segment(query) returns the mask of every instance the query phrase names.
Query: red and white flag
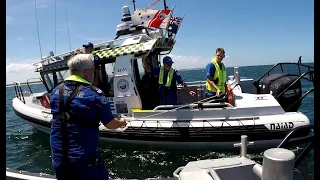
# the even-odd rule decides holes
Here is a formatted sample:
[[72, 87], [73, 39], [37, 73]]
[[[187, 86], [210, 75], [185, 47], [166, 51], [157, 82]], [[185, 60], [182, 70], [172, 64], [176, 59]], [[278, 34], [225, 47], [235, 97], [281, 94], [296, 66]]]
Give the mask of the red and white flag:
[[139, 9], [135, 11], [132, 17], [132, 21], [133, 25], [141, 25], [145, 27], [150, 27], [166, 29], [167, 28], [170, 21], [171, 16], [172, 12], [171, 10], [155, 10], [149, 9], [145, 10], [143, 9]]

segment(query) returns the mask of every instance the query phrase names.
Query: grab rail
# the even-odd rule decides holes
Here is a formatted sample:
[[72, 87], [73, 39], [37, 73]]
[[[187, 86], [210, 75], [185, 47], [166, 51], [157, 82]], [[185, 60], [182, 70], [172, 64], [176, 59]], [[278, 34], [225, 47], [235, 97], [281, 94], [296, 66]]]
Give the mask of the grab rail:
[[[308, 68], [308, 71], [310, 71], [314, 70], [314, 67], [303, 64], [301, 64], [301, 58], [299, 58], [299, 61], [297, 63], [291, 62], [278, 63], [276, 64], [257, 80], [255, 81], [255, 85], [257, 85], [258, 86], [261, 79], [262, 79], [266, 76], [268, 75], [269, 76], [271, 71], [277, 67], [280, 66], [282, 73], [283, 71], [283, 65], [287, 65], [289, 64], [293, 65], [297, 65], [300, 77], [302, 73], [301, 72], [301, 66], [304, 67]], [[313, 77], [312, 80], [310, 81], [313, 81]]]
[[293, 136], [302, 131], [304, 131], [308, 130], [311, 132], [314, 128], [314, 124], [310, 124], [310, 125], [301, 126], [294, 129], [289, 132], [285, 137], [279, 144], [277, 147], [277, 148], [281, 148], [289, 144], [295, 144], [293, 143], [302, 144], [304, 141], [304, 143], [309, 142], [308, 144], [300, 154], [297, 158], [295, 163], [295, 167], [297, 167], [301, 162], [304, 159], [314, 146], [313, 142], [314, 138], [314, 134], [312, 132], [311, 136], [309, 136], [295, 140], [290, 141]]
[[40, 78], [31, 78], [29, 79], [28, 79], [26, 83], [29, 89], [31, 94], [33, 94], [33, 93], [29, 85], [29, 80], [34, 79], [38, 79], [42, 82], [44, 81]]
[[23, 102], [25, 105], [25, 101], [21, 86], [19, 82], [15, 81], [14, 82], [15, 94], [17, 98]]

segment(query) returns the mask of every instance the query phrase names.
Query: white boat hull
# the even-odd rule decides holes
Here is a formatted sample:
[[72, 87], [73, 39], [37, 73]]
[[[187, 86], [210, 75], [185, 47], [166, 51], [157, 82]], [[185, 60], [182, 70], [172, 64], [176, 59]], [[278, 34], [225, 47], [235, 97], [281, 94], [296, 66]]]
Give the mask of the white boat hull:
[[[177, 149], [204, 149], [227, 150], [234, 149], [233, 144], [238, 142], [237, 140], [239, 135], [236, 132], [230, 135], [221, 133], [216, 135], [223, 138], [212, 138], [212, 140], [205, 138], [193, 138], [193, 140], [174, 137], [170, 138], [168, 133], [161, 133], [155, 134], [151, 131], [141, 135], [141, 131], [146, 131], [146, 129], [139, 129], [144, 122], [148, 128], [157, 128], [157, 123], [159, 128], [159, 121], [156, 122], [151, 120], [145, 122], [137, 119], [138, 120], [132, 120], [125, 129], [109, 130], [102, 125], [100, 127], [100, 139], [102, 143], [117, 145], [124, 145], [130, 147], [144, 147], [146, 146], [154, 148]], [[239, 128], [243, 125], [248, 125], [251, 127], [260, 125], [260, 129], [263, 125], [266, 131], [270, 131], [269, 134], [278, 132], [275, 125], [271, 125], [272, 123], [281, 124], [281, 122], [287, 122], [286, 126], [278, 127], [283, 133], [275, 138], [268, 139], [264, 138], [260, 139], [256, 137], [262, 136], [265, 132], [259, 132], [258, 130], [254, 133], [247, 133], [249, 140], [253, 139], [254, 145], [249, 147], [249, 150], [261, 150], [276, 146], [287, 133], [288, 132], [283, 130], [289, 130], [294, 127], [310, 124], [308, 118], [304, 115], [300, 113], [288, 113], [284, 115], [262, 116], [257, 120], [241, 120], [224, 120], [223, 122], [220, 120], [213, 120], [207, 123], [200, 121], [191, 121], [192, 126], [200, 129], [204, 127], [211, 128], [222, 128], [226, 129], [232, 127], [234, 129]], [[52, 117], [49, 110], [44, 108], [32, 107], [24, 103], [18, 99], [14, 97], [12, 104], [16, 114], [26, 120], [30, 125], [43, 132], [50, 134], [50, 121]], [[173, 130], [174, 125], [177, 129], [177, 125], [181, 128], [187, 124], [178, 120], [174, 122], [172, 121], [162, 122], [163, 131]], [[239, 125], [239, 121], [243, 124]], [[140, 138], [136, 136], [140, 134]], [[135, 128], [135, 131], [131, 130]], [[215, 130], [209, 130], [210, 132]]]

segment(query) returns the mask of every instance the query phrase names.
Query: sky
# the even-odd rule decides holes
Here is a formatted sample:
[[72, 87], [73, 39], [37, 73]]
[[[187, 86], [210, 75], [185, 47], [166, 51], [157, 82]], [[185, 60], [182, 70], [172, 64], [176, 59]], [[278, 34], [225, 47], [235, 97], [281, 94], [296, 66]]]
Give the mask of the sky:
[[[170, 55], [173, 59], [175, 69], [205, 68], [215, 54], [215, 48], [222, 47], [226, 50], [226, 57], [223, 61], [227, 67], [272, 64], [285, 61], [296, 62], [300, 55], [303, 62], [314, 62], [314, 0], [282, 0], [278, 1], [274, 0], [263, 1], [257, 0], [236, 0], [218, 1], [204, 0], [200, 1], [184, 0], [166, 0], [170, 10], [175, 5], [173, 16], [181, 16], [186, 13], [180, 29], [176, 37], [176, 44]], [[68, 26], [69, 28], [70, 40], [72, 49], [80, 48], [86, 42], [99, 43], [114, 39], [116, 35], [116, 26], [121, 22], [123, 6], [128, 5], [133, 15], [132, 0], [65, 0], [50, 0], [36, 0], [42, 56], [48, 55], [50, 50], [57, 54], [69, 51]], [[35, 0], [6, 0], [6, 82], [11, 84], [14, 80], [25, 82], [28, 78], [39, 77], [39, 74], [34, 72], [34, 67], [32, 63], [39, 61], [40, 57], [35, 6]], [[155, 0], [136, 0], [136, 8], [147, 8]], [[152, 9], [163, 9], [163, 0], [154, 5]], [[68, 24], [66, 17], [66, 8], [67, 10]], [[55, 43], [55, 32], [57, 38]]]

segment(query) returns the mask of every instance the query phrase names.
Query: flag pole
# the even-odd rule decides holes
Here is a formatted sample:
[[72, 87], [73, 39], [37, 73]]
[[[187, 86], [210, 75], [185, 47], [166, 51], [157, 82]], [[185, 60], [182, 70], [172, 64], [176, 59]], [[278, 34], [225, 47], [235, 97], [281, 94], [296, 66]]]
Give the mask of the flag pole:
[[177, 31], [174, 35], [175, 36], [171, 38], [174, 42], [177, 35], [179, 29], [182, 24], [183, 21], [185, 17], [186, 13], [185, 12], [182, 18], [181, 22], [178, 26]]
[[164, 9], [167, 10], [168, 8], [166, 2], [166, 0], [163, 0], [164, 4]]
[[[168, 32], [168, 36], [169, 38], [169, 33], [168, 28], [170, 24], [171, 19], [176, 5], [174, 5], [171, 11], [170, 16], [169, 23], [167, 24], [166, 31], [164, 35], [164, 38], [167, 34]], [[164, 41], [164, 39], [162, 39], [162, 44]]]

